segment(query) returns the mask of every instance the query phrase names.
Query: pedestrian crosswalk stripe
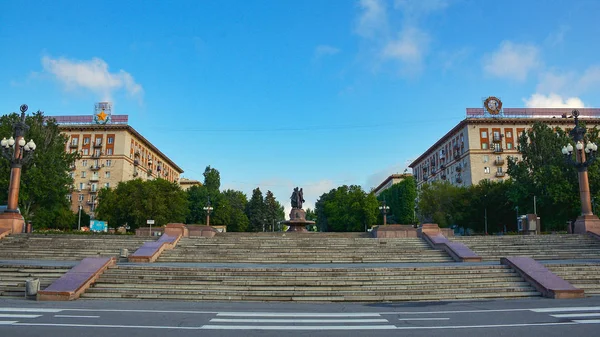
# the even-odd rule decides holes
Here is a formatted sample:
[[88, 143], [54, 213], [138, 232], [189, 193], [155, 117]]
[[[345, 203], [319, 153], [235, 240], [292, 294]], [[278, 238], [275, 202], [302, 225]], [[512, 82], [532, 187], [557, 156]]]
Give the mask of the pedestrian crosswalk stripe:
[[215, 318], [210, 320], [210, 322], [221, 323], [387, 323], [390, 322], [386, 319], [229, 319]]

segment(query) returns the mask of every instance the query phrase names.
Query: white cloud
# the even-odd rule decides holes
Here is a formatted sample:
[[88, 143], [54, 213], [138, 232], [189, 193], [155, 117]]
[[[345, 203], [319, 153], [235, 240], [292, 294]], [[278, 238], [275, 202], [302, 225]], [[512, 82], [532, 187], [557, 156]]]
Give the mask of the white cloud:
[[80, 88], [86, 89], [98, 95], [104, 100], [112, 100], [112, 95], [115, 91], [124, 90], [128, 95], [140, 97], [143, 95], [143, 89], [141, 85], [136, 82], [131, 74], [123, 70], [113, 73], [109, 71], [107, 63], [101, 59], [95, 58], [86, 61], [76, 60], [71, 60], [64, 58], [52, 58], [45, 55], [42, 59], [42, 64], [45, 71], [51, 74], [69, 90]]
[[523, 99], [523, 100], [527, 108], [581, 108], [585, 107], [584, 103], [580, 98], [576, 97], [572, 97], [564, 98], [557, 94], [552, 93], [547, 95], [536, 93], [527, 99]]
[[564, 42], [564, 38], [566, 34], [570, 29], [570, 26], [564, 24], [559, 26], [558, 30], [549, 34], [547, 38], [545, 39], [545, 43], [551, 47], [555, 47], [562, 44]]
[[314, 56], [316, 59], [320, 58], [324, 56], [330, 56], [338, 54], [340, 51], [340, 49], [327, 45], [320, 45], [315, 48]]
[[357, 25], [355, 30], [358, 35], [369, 38], [375, 37], [375, 36], [383, 31], [387, 30], [387, 11], [386, 4], [380, 0], [359, 0], [359, 6], [361, 7], [362, 11], [358, 19]]
[[416, 65], [421, 63], [427, 50], [430, 39], [427, 33], [424, 32], [415, 27], [408, 27], [399, 32], [398, 39], [389, 41], [385, 46], [382, 52], [382, 57], [389, 59], [393, 59], [413, 65]]
[[519, 44], [508, 41], [503, 41], [498, 49], [494, 53], [484, 56], [484, 71], [489, 74], [496, 77], [518, 80], [519, 81], [524, 81], [530, 72], [541, 66], [541, 61], [539, 55], [539, 49], [535, 46], [531, 44]]

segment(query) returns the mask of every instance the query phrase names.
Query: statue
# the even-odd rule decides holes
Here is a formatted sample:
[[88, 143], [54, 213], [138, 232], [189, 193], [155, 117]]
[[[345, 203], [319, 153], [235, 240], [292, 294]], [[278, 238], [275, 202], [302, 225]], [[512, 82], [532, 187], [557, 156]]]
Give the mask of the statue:
[[293, 208], [300, 209], [302, 209], [303, 202], [306, 202], [303, 198], [303, 189], [301, 188], [295, 187], [293, 191], [291, 198], [290, 196], [291, 202], [292, 209]]

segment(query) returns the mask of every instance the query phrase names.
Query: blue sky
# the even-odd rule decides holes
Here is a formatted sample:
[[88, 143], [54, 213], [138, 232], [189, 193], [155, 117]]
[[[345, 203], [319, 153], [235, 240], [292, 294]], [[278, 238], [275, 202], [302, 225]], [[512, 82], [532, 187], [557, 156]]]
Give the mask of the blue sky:
[[0, 1], [0, 113], [16, 111], [22, 102], [49, 115], [91, 115], [94, 102], [110, 99], [114, 104], [114, 114], [129, 114], [129, 123], [185, 170], [184, 177], [202, 180], [202, 173], [208, 164], [221, 172], [222, 187], [240, 189], [249, 194], [254, 187], [272, 191], [286, 206], [294, 186], [303, 187], [309, 208], [321, 194], [343, 184], [358, 184], [369, 190], [390, 174], [404, 172], [405, 166], [465, 117], [465, 107], [480, 107], [483, 98], [494, 94], [502, 99], [505, 107], [600, 106], [600, 27], [597, 16], [600, 11], [599, 0], [543, 1], [423, 0], [416, 1], [341, 0], [106, 1], [22, 1]]

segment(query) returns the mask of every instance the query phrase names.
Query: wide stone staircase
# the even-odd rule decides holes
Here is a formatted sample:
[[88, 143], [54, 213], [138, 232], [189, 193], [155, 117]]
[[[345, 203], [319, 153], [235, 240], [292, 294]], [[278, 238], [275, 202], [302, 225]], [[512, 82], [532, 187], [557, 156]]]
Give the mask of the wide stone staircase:
[[0, 298], [10, 297], [15, 298], [25, 298], [25, 285], [27, 279], [39, 279], [40, 283], [40, 289], [42, 290], [49, 286], [49, 285], [68, 271], [71, 268], [67, 266], [44, 266], [22, 265], [0, 265]]
[[559, 260], [582, 259], [600, 259], [600, 241], [593, 238], [587, 235], [559, 234], [551, 235], [515, 235], [493, 236], [473, 236], [453, 237], [449, 239], [452, 241], [462, 242], [478, 255], [481, 256], [483, 261], [499, 261], [500, 257], [519, 256], [526, 256], [538, 260]]
[[343, 268], [314, 267], [260, 268], [201, 268], [152, 265], [118, 265], [106, 271], [95, 284], [81, 297], [108, 299], [149, 299], [205, 301], [266, 301], [331, 302], [340, 301], [363, 302], [398, 301], [422, 301], [468, 299], [512, 298], [541, 296], [516, 273], [506, 266], [494, 264], [483, 264], [471, 265], [442, 263], [434, 266], [405, 267]]
[[418, 238], [397, 238], [375, 239], [349, 233], [322, 235], [326, 233], [267, 233], [259, 235], [240, 235], [236, 233], [223, 233], [212, 238], [182, 238], [175, 249], [163, 252], [157, 262], [218, 263], [260, 263], [264, 264], [285, 263], [387, 263], [418, 262], [422, 263], [433, 262], [454, 262], [446, 252], [432, 249], [425, 241]]
[[23, 234], [7, 236], [0, 241], [0, 260], [25, 260], [29, 259], [52, 260], [80, 260], [86, 257], [101, 256], [118, 256], [122, 248], [128, 249], [132, 253], [145, 242], [150, 241], [155, 241], [155, 238], [148, 238], [123, 235], [65, 235]]
[[564, 263], [560, 262], [556, 263], [549, 263], [545, 264], [546, 268], [569, 282], [574, 286], [580, 289], [584, 289], [586, 296], [600, 296], [600, 261], [594, 262], [578, 262]]

